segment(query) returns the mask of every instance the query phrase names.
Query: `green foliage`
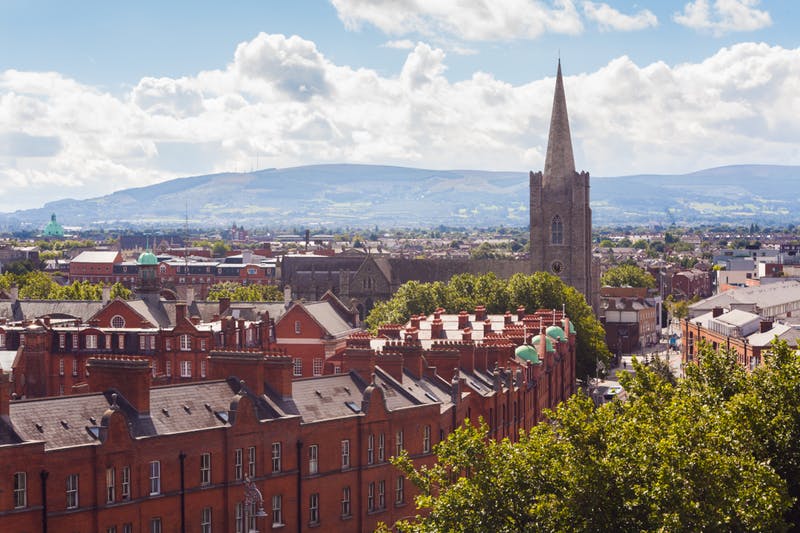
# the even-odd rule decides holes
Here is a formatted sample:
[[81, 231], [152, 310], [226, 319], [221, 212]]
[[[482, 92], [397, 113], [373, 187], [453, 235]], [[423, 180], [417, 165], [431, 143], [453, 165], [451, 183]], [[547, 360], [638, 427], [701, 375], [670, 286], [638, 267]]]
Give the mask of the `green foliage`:
[[609, 362], [610, 354], [605, 343], [605, 333], [582, 294], [564, 283], [557, 277], [545, 272], [537, 272], [532, 275], [516, 274], [507, 280], [499, 278], [493, 273], [481, 275], [463, 274], [455, 276], [447, 283], [424, 283], [413, 281], [403, 284], [390, 300], [377, 303], [366, 319], [367, 327], [374, 332], [381, 325], [390, 323], [403, 324], [414, 314], [430, 314], [440, 306], [450, 313], [456, 313], [462, 310], [472, 311], [477, 305], [485, 305], [489, 313], [502, 313], [522, 305], [531, 313], [539, 309], [561, 309], [563, 305], [577, 332], [577, 354], [576, 371], [579, 378], [593, 374], [597, 361]]
[[736, 362], [734, 353], [712, 352], [706, 344], [698, 349], [699, 364], [687, 368], [687, 378], [674, 381], [659, 371], [633, 361], [635, 373], [621, 377], [629, 399], [598, 406], [580, 393], [547, 414], [549, 420], [520, 435], [519, 443], [488, 439], [486, 426], [463, 425], [435, 448], [439, 462], [417, 469], [406, 454], [392, 460], [419, 489], [417, 516], [394, 524], [395, 530], [416, 532], [635, 531], [693, 532], [698, 531], [786, 531], [798, 508], [796, 499], [800, 476], [800, 356], [782, 343], [776, 343], [764, 364], [749, 375]]
[[623, 264], [609, 269], [602, 275], [600, 281], [602, 286], [621, 287], [627, 286], [651, 288], [655, 287], [655, 280], [653, 276], [643, 269], [637, 266], [629, 264]]
[[474, 260], [483, 259], [500, 259], [507, 258], [508, 254], [501, 251], [499, 247], [493, 245], [487, 242], [483, 242], [470, 252], [470, 258]]
[[215, 284], [210, 287], [207, 299], [214, 301], [227, 297], [234, 301], [283, 301], [283, 295], [279, 288], [273, 285], [262, 285], [258, 284], [246, 285], [241, 285], [235, 282], [224, 282]]
[[[93, 300], [98, 301], [102, 299], [103, 284], [94, 284], [87, 281], [80, 282], [75, 281], [71, 284], [63, 286], [55, 282], [49, 274], [39, 271], [33, 271], [22, 275], [6, 274], [0, 276], [0, 288], [7, 289], [12, 285], [17, 285], [19, 289], [19, 298], [24, 299], [53, 300]], [[118, 297], [126, 300], [132, 298], [132, 292], [118, 282], [111, 286], [110, 298]]]

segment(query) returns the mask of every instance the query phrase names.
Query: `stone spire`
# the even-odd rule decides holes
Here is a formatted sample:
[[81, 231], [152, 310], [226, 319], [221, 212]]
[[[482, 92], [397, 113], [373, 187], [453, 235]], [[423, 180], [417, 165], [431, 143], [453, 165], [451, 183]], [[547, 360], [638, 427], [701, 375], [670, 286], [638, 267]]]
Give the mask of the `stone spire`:
[[543, 176], [545, 182], [551, 179], [561, 179], [571, 177], [575, 172], [575, 167], [570, 132], [560, 61], [559, 59], [554, 97], [546, 158]]

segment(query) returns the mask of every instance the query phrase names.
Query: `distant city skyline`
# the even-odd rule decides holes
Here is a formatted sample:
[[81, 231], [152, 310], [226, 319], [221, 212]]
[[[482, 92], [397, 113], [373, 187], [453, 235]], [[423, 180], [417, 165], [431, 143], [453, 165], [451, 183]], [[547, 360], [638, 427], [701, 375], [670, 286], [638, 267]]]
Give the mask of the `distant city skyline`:
[[800, 132], [795, 115], [800, 106], [800, 3], [775, 0], [592, 1], [568, 0], [441, 1], [351, 0], [272, 2], [79, 3], [0, 1], [0, 182], [1, 212], [33, 207], [62, 198], [86, 198], [182, 176], [321, 163], [370, 163], [441, 169], [540, 170], [543, 165], [556, 65], [561, 57], [577, 167], [598, 176], [644, 173], [677, 173], [730, 164], [800, 164]]

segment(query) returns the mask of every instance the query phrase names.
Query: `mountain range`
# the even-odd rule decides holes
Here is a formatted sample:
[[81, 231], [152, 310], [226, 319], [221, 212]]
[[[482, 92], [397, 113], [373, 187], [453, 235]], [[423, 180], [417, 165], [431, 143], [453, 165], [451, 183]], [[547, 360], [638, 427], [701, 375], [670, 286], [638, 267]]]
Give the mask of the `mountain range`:
[[[391, 166], [332, 164], [261, 170], [247, 173], [223, 173], [174, 179], [149, 186], [122, 190], [105, 196], [81, 200], [65, 199], [47, 203], [41, 208], [0, 214], [0, 227], [11, 229], [44, 227], [53, 212], [65, 226], [98, 227], [179, 227], [187, 220], [194, 227], [228, 226], [233, 223], [250, 227], [432, 227], [440, 225], [474, 227], [528, 225], [528, 174], [524, 172], [461, 170], [431, 170]], [[591, 178], [591, 202], [594, 226], [672, 224], [728, 223], [791, 224], [800, 218], [800, 166], [742, 165], [707, 169], [683, 175], [643, 175]]]

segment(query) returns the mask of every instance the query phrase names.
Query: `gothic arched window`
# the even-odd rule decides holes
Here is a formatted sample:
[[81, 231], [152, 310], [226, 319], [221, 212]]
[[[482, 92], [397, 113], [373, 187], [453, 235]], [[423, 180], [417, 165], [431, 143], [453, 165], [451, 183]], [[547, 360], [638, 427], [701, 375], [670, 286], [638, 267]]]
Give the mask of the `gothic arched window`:
[[551, 244], [563, 244], [563, 224], [559, 214], [552, 218], [551, 229]]

